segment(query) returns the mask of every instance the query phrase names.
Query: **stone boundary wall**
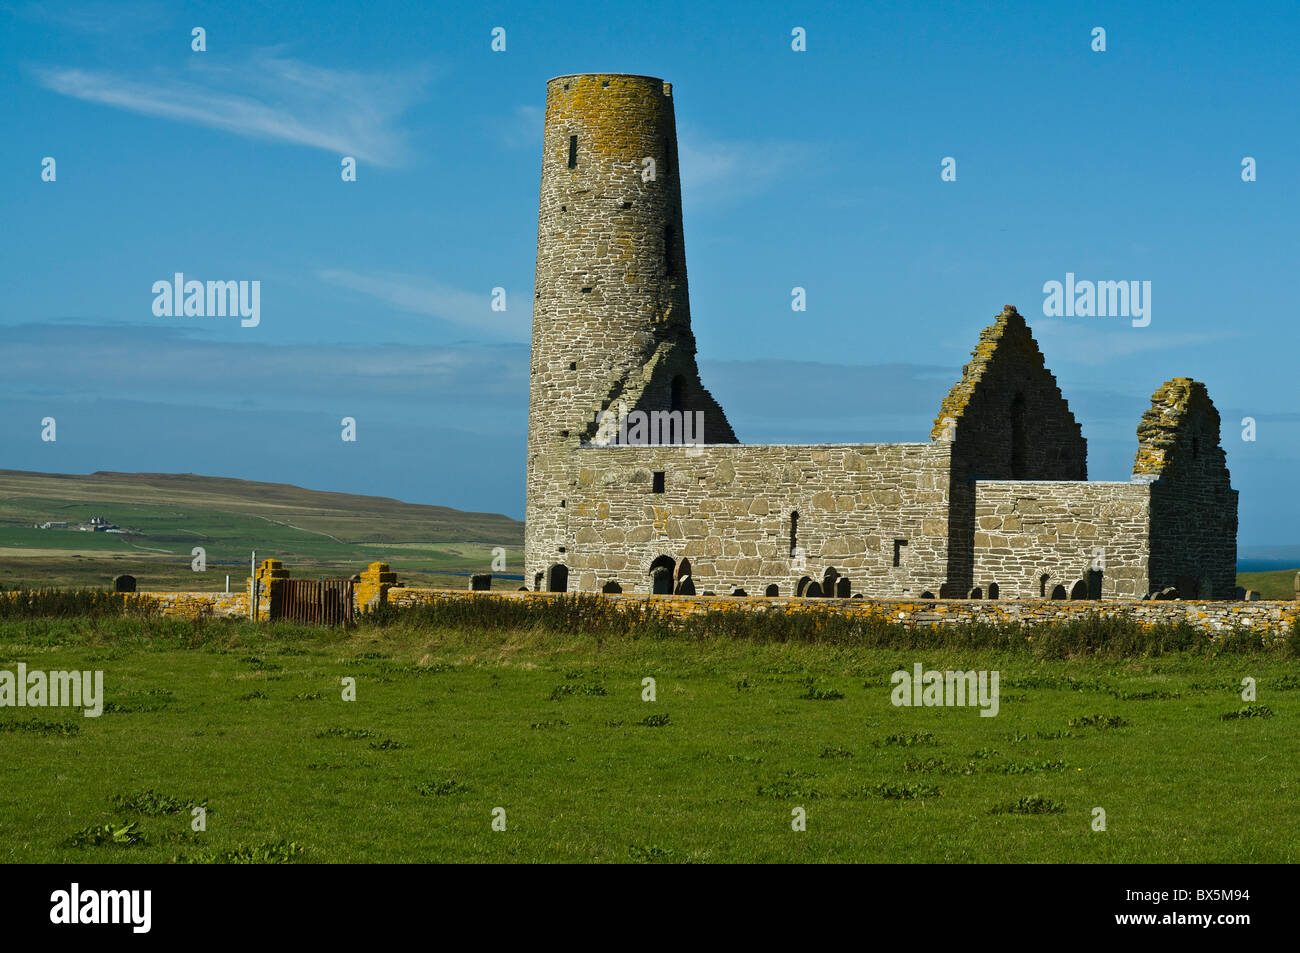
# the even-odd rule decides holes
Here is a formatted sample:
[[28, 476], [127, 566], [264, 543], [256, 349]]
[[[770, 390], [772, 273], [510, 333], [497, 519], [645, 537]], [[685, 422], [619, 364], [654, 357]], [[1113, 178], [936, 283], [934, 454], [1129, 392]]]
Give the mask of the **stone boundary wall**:
[[[1220, 633], [1240, 627], [1278, 638], [1286, 633], [1300, 614], [1300, 601], [1207, 602], [1110, 600], [978, 600], [834, 599], [816, 598], [613, 595], [600, 596], [632, 607], [648, 600], [661, 610], [682, 617], [714, 611], [740, 611], [790, 613], [829, 610], [856, 616], [883, 615], [909, 626], [929, 626], [971, 623], [1047, 625], [1084, 619], [1094, 613], [1105, 618], [1127, 616], [1144, 625], [1189, 623], [1205, 632]], [[442, 599], [508, 598], [550, 601], [574, 594], [535, 592], [482, 592], [396, 587], [387, 591], [388, 604], [399, 607], [426, 605]]]
[[248, 591], [215, 592], [189, 591], [185, 592], [141, 592], [123, 595], [127, 598], [146, 598], [157, 603], [161, 615], [194, 618], [203, 617], [226, 618], [249, 618], [249, 595]]
[[[786, 613], [832, 611], [854, 616], [882, 615], [908, 626], [924, 627], [970, 623], [1045, 625], [1081, 620], [1093, 613], [1107, 618], [1126, 616], [1144, 625], [1188, 623], [1203, 631], [1222, 634], [1240, 626], [1277, 639], [1287, 633], [1300, 615], [1300, 601], [1194, 601], [1074, 600], [856, 599], [618, 595], [599, 595], [631, 609], [648, 601], [666, 613], [683, 618], [712, 611], [729, 611]], [[202, 617], [248, 619], [249, 592], [188, 592], [122, 593], [124, 601], [140, 598], [156, 601], [163, 616], [193, 618]], [[571, 597], [575, 594], [522, 591], [475, 591], [388, 586], [381, 601], [396, 607], [412, 607], [452, 599], [519, 599], [549, 601]], [[354, 609], [360, 614], [368, 607], [358, 595]], [[381, 600], [371, 598], [371, 608]]]

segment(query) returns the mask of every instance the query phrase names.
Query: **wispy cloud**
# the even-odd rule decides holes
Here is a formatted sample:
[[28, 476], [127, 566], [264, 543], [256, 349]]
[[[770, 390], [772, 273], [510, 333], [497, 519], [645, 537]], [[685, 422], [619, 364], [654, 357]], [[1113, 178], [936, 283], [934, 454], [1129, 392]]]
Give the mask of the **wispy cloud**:
[[449, 418], [480, 411], [471, 429], [502, 430], [516, 426], [518, 409], [527, 399], [528, 348], [520, 344], [436, 346], [408, 344], [345, 345], [337, 344], [248, 344], [241, 340], [222, 340], [193, 327], [164, 324], [91, 325], [66, 323], [17, 325], [6, 328], [6, 373], [0, 381], [0, 400], [37, 399], [55, 406], [79, 400], [163, 400], [169, 395], [197, 406], [310, 409], [342, 403], [354, 407], [391, 407], [398, 404], [446, 410]]
[[[527, 341], [531, 326], [531, 311], [527, 306], [527, 297], [521, 294], [506, 298], [507, 311], [491, 311], [492, 296], [490, 287], [476, 292], [454, 288], [424, 277], [393, 273], [361, 274], [345, 270], [322, 270], [318, 276], [328, 283], [373, 297], [405, 312], [434, 317], [479, 332], [479, 336], [494, 340]], [[519, 303], [522, 298], [525, 303], [522, 309]]]
[[503, 145], [510, 149], [534, 149], [541, 151], [545, 111], [540, 107], [532, 105], [520, 105], [511, 113], [505, 116], [494, 116], [485, 120]]
[[1128, 318], [1032, 319], [1032, 332], [1047, 355], [1049, 366], [1072, 364], [1097, 366], [1147, 353], [1212, 347], [1241, 336], [1240, 332], [1230, 330], [1209, 332], [1164, 330], [1157, 327], [1158, 314], [1149, 328], [1134, 328]]
[[707, 137], [690, 128], [679, 129], [678, 148], [683, 190], [691, 203], [718, 203], [752, 196], [765, 191], [796, 167], [810, 159], [814, 152], [808, 144], [784, 141], [726, 141]]
[[160, 71], [144, 76], [71, 68], [42, 68], [35, 71], [41, 84], [59, 94], [144, 115], [207, 126], [246, 137], [295, 143], [357, 158], [383, 167], [401, 166], [408, 158], [407, 134], [397, 123], [404, 112], [420, 98], [431, 74], [427, 66], [393, 73], [374, 73], [326, 68], [263, 53], [235, 66], [213, 66], [200, 58], [183, 73]]
[[128, 29], [137, 34], [165, 29], [171, 12], [160, 0], [84, 0], [74, 5], [32, 2], [7, 4], [0, 9], [28, 22], [54, 26], [80, 33], [110, 35]]

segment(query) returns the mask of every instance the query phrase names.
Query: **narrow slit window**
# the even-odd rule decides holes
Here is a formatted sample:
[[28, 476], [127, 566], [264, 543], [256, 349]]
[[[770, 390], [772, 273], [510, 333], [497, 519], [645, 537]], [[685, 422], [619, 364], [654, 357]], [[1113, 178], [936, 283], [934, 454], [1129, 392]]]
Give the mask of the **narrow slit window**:
[[799, 515], [797, 511], [792, 511], [790, 521], [790, 535], [789, 546], [791, 558], [797, 556], [798, 542], [798, 527]]
[[665, 492], [665, 471], [655, 471], [653, 474], [653, 492], [657, 494], [661, 494]]
[[906, 539], [895, 539], [893, 551], [893, 567], [901, 567], [901, 560], [902, 550], [908, 543]]
[[578, 138], [576, 135], [570, 135], [569, 140], [568, 167], [571, 169], [576, 168], [577, 164]]

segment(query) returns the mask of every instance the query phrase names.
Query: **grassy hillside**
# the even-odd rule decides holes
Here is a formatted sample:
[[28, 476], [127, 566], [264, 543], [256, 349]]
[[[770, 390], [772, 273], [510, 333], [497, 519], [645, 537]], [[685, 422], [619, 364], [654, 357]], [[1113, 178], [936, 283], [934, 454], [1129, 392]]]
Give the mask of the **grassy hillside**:
[[[230, 573], [232, 589], [246, 577], [250, 554], [282, 559], [296, 577], [352, 575], [374, 560], [388, 561], [405, 581], [464, 585], [464, 578], [448, 574], [489, 571], [494, 546], [507, 549], [506, 573], [522, 573], [523, 523], [499, 514], [475, 513], [384, 498], [308, 490], [294, 486], [187, 474], [134, 474], [98, 472], [86, 476], [0, 470], [0, 586], [109, 586], [117, 573], [135, 574], [141, 588], [219, 590]], [[81, 532], [75, 526], [99, 515], [126, 531], [121, 534]], [[190, 569], [195, 546], [206, 549], [207, 570], [201, 574]], [[33, 527], [48, 521], [67, 521], [71, 528], [42, 530]]]

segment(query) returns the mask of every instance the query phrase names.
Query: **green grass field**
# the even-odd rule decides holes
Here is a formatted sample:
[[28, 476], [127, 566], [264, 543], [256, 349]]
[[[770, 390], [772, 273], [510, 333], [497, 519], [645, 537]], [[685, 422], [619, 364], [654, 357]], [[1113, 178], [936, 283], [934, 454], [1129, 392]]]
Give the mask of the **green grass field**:
[[[472, 513], [381, 498], [306, 490], [292, 486], [181, 474], [120, 474], [63, 475], [0, 470], [0, 587], [88, 586], [110, 588], [113, 577], [124, 572], [136, 576], [140, 589], [221, 590], [229, 573], [233, 589], [244, 585], [251, 553], [282, 560], [295, 577], [350, 576], [374, 561], [386, 561], [411, 584], [467, 586], [463, 573], [490, 571], [494, 546], [506, 549], [507, 573], [522, 574], [522, 523], [498, 514]], [[49, 521], [83, 522], [98, 514], [127, 531], [121, 534], [82, 532], [74, 528], [41, 530], [34, 526]], [[196, 573], [191, 566], [196, 545], [206, 549], [206, 571]]]
[[1238, 573], [1237, 577], [1238, 585], [1247, 590], [1254, 590], [1260, 593], [1262, 599], [1283, 600], [1295, 600], [1294, 581], [1298, 569], [1245, 573]]
[[[1014, 649], [908, 649], [736, 639], [724, 633], [635, 638], [538, 628], [430, 626], [412, 618], [339, 631], [150, 619], [0, 620], [0, 668], [103, 669], [109, 709], [97, 720], [67, 709], [0, 709], [0, 857], [9, 862], [164, 862], [173, 860], [739, 862], [1293, 862], [1300, 858], [1300, 792], [1294, 752], [1300, 713], [1300, 663], [1280, 650], [1216, 646], [1149, 657], [1045, 657], [1031, 640]], [[1000, 671], [1000, 714], [986, 719], [974, 708], [904, 708], [890, 703], [890, 673], [918, 662], [931, 668]], [[1257, 708], [1246, 708], [1239, 685], [1248, 676], [1258, 684]], [[190, 831], [192, 804], [207, 805], [207, 831]], [[356, 678], [357, 701], [341, 700], [344, 677]], [[806, 831], [791, 830], [794, 808], [806, 810]], [[657, 700], [641, 700], [646, 677], [656, 679]], [[506, 831], [492, 830], [494, 808], [505, 808]], [[1106, 831], [1090, 829], [1097, 807], [1106, 811]], [[110, 844], [86, 846], [108, 824]]]

